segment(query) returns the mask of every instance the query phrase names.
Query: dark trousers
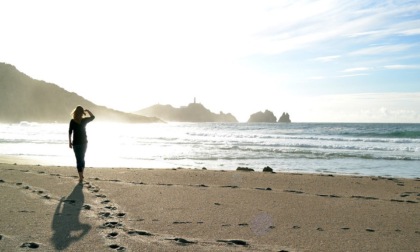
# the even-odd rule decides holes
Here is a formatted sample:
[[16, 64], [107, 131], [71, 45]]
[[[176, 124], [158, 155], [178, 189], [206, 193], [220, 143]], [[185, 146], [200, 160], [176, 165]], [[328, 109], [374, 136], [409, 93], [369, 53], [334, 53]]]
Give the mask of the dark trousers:
[[77, 164], [77, 168], [78, 172], [83, 172], [83, 171], [85, 167], [85, 155], [87, 148], [87, 142], [86, 144], [74, 145], [73, 144], [73, 148], [75, 155]]

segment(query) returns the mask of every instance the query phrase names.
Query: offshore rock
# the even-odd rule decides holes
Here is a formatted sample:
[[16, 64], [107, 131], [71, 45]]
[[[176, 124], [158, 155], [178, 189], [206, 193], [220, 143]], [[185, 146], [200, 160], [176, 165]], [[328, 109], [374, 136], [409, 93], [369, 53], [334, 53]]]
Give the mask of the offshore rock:
[[272, 112], [268, 110], [265, 110], [265, 112], [258, 112], [251, 115], [248, 121], [250, 124], [250, 122], [253, 123], [275, 123], [277, 119], [276, 118]]
[[285, 123], [291, 123], [290, 117], [288, 113], [284, 112], [283, 113], [281, 117], [280, 117], [278, 122]]

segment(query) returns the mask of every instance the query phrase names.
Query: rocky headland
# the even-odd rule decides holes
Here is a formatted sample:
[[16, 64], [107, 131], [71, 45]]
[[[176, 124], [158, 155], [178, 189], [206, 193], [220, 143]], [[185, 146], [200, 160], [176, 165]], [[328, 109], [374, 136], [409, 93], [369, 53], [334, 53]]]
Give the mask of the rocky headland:
[[156, 117], [160, 118], [165, 121], [182, 122], [238, 122], [236, 118], [232, 114], [228, 113], [226, 114], [222, 112], [218, 114], [212, 112], [208, 109], [204, 107], [201, 103], [194, 102], [189, 104], [188, 106], [183, 106], [179, 108], [176, 108], [170, 105], [165, 105], [157, 104], [147, 108], [134, 112], [136, 114], [144, 116]]

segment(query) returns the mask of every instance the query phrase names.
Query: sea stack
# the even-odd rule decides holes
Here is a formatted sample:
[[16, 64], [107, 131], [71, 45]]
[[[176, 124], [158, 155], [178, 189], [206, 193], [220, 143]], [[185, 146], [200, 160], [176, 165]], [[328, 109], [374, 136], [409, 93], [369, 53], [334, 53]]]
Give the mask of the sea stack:
[[279, 118], [278, 122], [283, 123], [291, 123], [290, 117], [288, 113], [284, 112], [283, 112], [282, 116]]

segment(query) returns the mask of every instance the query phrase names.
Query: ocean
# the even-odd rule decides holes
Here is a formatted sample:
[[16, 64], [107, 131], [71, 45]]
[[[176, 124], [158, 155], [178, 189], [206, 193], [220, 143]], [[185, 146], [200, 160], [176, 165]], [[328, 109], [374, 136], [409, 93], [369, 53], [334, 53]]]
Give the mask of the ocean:
[[[277, 172], [315, 173], [413, 178], [420, 178], [420, 124], [319, 123], [292, 123], [288, 124], [274, 123], [173, 123], [147, 124], [121, 124], [94, 121], [87, 126], [89, 144], [86, 156], [86, 167], [175, 168], [185, 168], [217, 170], [234, 170], [238, 167], [248, 167], [260, 172], [267, 165]], [[0, 156], [23, 161], [32, 164], [60, 166], [75, 166], [74, 152], [68, 147], [68, 124], [43, 124], [23, 122], [19, 124], [0, 124]]]

